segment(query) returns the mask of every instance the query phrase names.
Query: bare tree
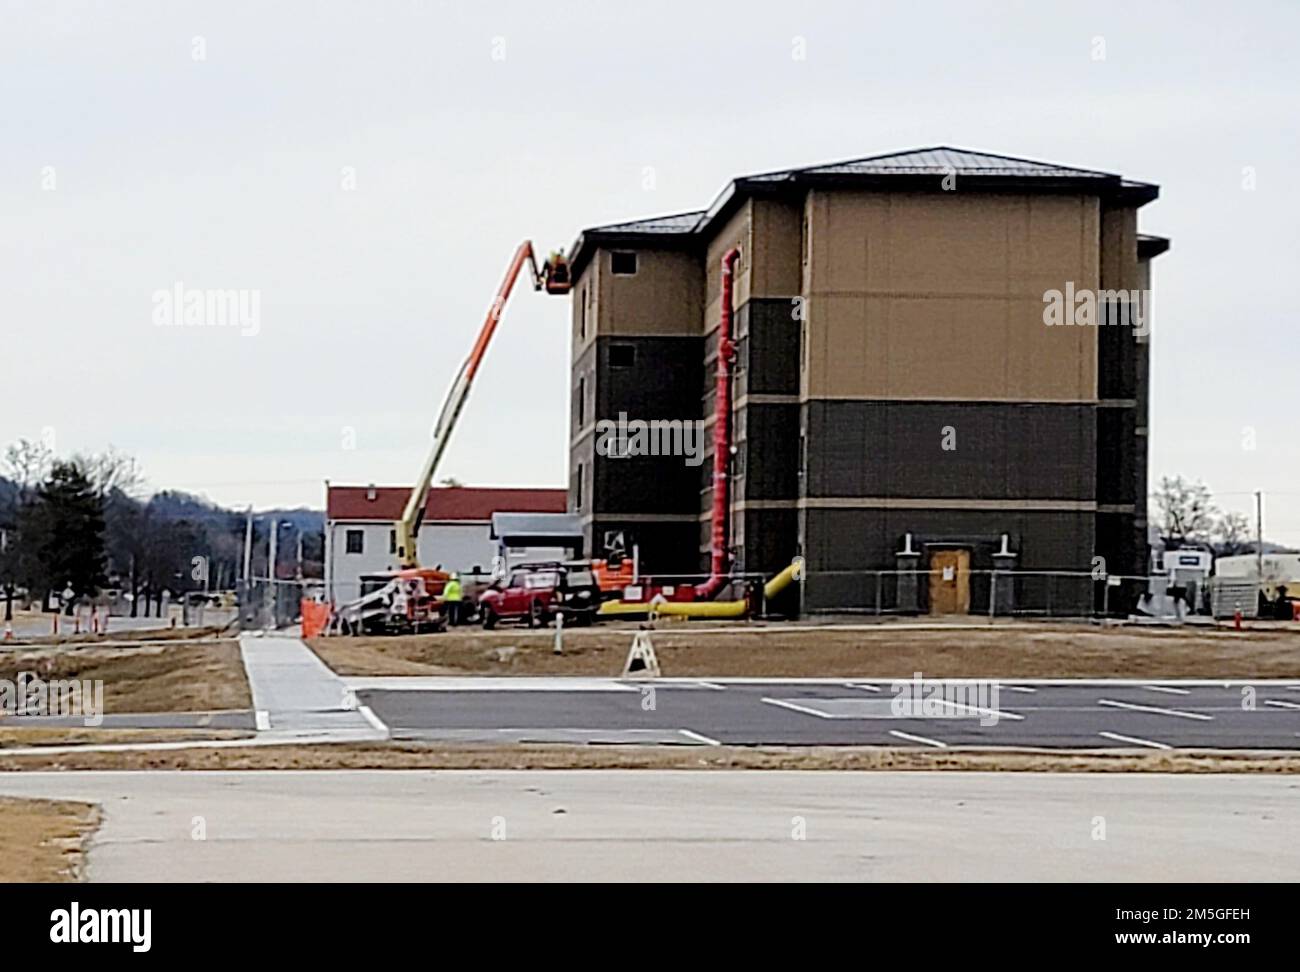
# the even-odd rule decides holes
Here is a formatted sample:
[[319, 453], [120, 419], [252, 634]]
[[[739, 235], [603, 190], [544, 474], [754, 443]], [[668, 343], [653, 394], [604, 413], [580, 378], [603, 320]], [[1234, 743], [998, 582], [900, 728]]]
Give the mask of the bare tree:
[[8, 446], [5, 451], [3, 463], [8, 478], [16, 484], [21, 498], [27, 499], [40, 483], [44, 482], [51, 470], [55, 457], [52, 451], [43, 443], [20, 438], [17, 442]]
[[1220, 556], [1230, 556], [1246, 552], [1254, 549], [1254, 540], [1250, 520], [1245, 514], [1238, 512], [1227, 512], [1220, 515], [1214, 522], [1212, 537], [1216, 553]]
[[[20, 439], [6, 448], [3, 458], [3, 468], [7, 476], [15, 485], [14, 508], [6, 513], [5, 519], [10, 521], [10, 526], [18, 526], [24, 519], [29, 520], [30, 507], [36, 500], [37, 490], [50, 474], [56, 457], [46, 443]], [[0, 534], [0, 577], [5, 599], [4, 618], [6, 623], [12, 620], [16, 584], [21, 574], [25, 574], [33, 559], [34, 542], [29, 538], [24, 539], [21, 530], [5, 529]]]
[[106, 499], [118, 493], [135, 499], [144, 482], [144, 477], [135, 458], [119, 451], [111, 444], [105, 452], [96, 454], [76, 454], [71, 461], [92, 483], [101, 497]]
[[1218, 512], [1207, 486], [1199, 480], [1190, 482], [1180, 476], [1162, 477], [1154, 494], [1159, 511], [1161, 532], [1168, 539], [1180, 543], [1208, 538], [1215, 524]]

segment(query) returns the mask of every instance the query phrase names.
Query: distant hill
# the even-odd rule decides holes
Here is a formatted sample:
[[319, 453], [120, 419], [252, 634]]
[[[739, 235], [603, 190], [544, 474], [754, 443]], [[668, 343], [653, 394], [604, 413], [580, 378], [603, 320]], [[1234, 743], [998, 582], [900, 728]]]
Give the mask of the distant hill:
[[[169, 520], [187, 520], [192, 522], [225, 526], [229, 525], [232, 519], [243, 521], [245, 511], [226, 508], [201, 497], [175, 490], [162, 490], [147, 501], [155, 513]], [[307, 533], [324, 532], [324, 511], [297, 506], [298, 508], [254, 510], [255, 517], [275, 517], [292, 523], [295, 529]], [[9, 522], [17, 500], [18, 489], [16, 484], [0, 475], [0, 524]]]
[[[154, 495], [150, 503], [151, 507], [161, 515], [170, 519], [187, 519], [192, 521], [205, 522], [212, 520], [225, 520], [232, 517], [242, 520], [246, 511], [225, 508], [204, 498], [180, 491], [165, 490]], [[254, 509], [254, 516], [261, 518], [273, 516], [292, 523], [296, 529], [306, 532], [322, 531], [324, 526], [324, 511], [302, 507], [288, 508]]]

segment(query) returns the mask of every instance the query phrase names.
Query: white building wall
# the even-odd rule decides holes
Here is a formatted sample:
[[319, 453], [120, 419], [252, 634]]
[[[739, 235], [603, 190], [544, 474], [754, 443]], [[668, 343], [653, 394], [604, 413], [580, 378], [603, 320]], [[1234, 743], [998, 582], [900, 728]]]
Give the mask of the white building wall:
[[[360, 579], [362, 575], [392, 570], [398, 566], [396, 554], [391, 552], [392, 522], [329, 521], [326, 526], [326, 563], [327, 597], [339, 604], [360, 596]], [[477, 568], [490, 573], [497, 550], [495, 541], [490, 539], [490, 523], [486, 521], [427, 521], [421, 525], [418, 540], [418, 559], [421, 565], [465, 573]], [[348, 530], [361, 530], [363, 537], [362, 553], [347, 553], [347, 534]]]

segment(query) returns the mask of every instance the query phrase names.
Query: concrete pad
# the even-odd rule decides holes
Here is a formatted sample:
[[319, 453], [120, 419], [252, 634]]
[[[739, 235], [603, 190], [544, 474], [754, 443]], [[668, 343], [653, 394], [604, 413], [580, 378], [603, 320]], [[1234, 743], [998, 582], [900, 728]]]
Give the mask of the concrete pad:
[[19, 773], [0, 775], [0, 794], [94, 801], [104, 806], [105, 823], [90, 848], [89, 878], [101, 881], [421, 881], [564, 880], [657, 881], [1282, 881], [1300, 872], [1300, 783], [1290, 777], [1246, 775], [895, 773], [635, 770], [631, 771], [442, 771]]

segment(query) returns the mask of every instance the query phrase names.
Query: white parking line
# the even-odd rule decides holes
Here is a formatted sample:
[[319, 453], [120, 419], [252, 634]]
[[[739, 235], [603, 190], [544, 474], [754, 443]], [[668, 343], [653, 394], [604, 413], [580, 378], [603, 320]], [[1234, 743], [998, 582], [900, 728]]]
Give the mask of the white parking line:
[[1180, 695], [1187, 695], [1191, 693], [1188, 689], [1157, 685], [1142, 685], [1141, 687], [1149, 691]]
[[1210, 721], [1214, 718], [1207, 714], [1190, 712], [1179, 710], [1162, 708], [1106, 699], [1099, 699], [1099, 705], [1157, 714], [1168, 715], [1195, 720]]
[[785, 708], [805, 714], [827, 719], [832, 717], [824, 712], [819, 710], [803, 706], [784, 700], [766, 697], [764, 697], [760, 700], [765, 703]]
[[1037, 689], [1025, 686], [1013, 685], [1003, 685], [1001, 687], [1013, 692], [1026, 693], [1036, 693]]
[[1023, 716], [1010, 712], [963, 704], [944, 699], [936, 699], [936, 701], [964, 714], [977, 714], [1016, 721], [1023, 720]]
[[373, 728], [382, 733], [387, 737], [390, 733], [389, 727], [377, 716], [369, 706], [365, 705], [361, 705], [358, 710], [361, 714]]
[[697, 681], [696, 684], [703, 688], [719, 691], [726, 691], [725, 687], [716, 683], [708, 681]]
[[862, 690], [872, 692], [881, 692], [881, 686], [862, 683], [847, 682], [843, 685], [848, 688]]
[[1266, 700], [1264, 704], [1286, 709], [1300, 710], [1300, 703], [1296, 703], [1283, 700]]
[[689, 738], [710, 746], [720, 746], [721, 742], [688, 729], [678, 729], [679, 733]]
[[257, 710], [255, 714], [255, 723], [257, 731], [269, 731], [271, 727], [269, 716], [269, 712], [265, 710]]
[[1132, 737], [1110, 732], [1103, 731], [1098, 734], [1105, 738], [1113, 740], [1156, 749], [1168, 750], [1174, 747], [1159, 742]]
[[889, 734], [898, 738], [923, 744], [938, 748], [947, 748], [947, 744], [941, 741], [936, 740], [912, 734], [897, 730], [890, 730]]

